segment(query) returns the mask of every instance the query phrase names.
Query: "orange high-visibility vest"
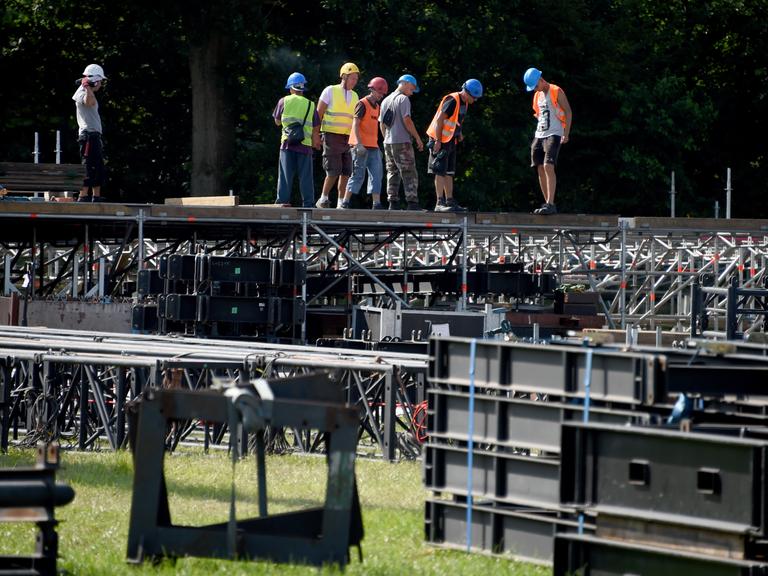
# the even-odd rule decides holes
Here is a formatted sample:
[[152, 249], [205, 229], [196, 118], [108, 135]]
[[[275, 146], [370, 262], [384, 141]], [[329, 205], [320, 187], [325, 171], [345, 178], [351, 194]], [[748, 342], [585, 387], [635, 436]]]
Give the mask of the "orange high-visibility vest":
[[[555, 115], [562, 125], [565, 131], [566, 126], [566, 115], [564, 110], [558, 105], [558, 98], [560, 91], [560, 87], [550, 83], [549, 93], [550, 99], [555, 109]], [[539, 113], [538, 98], [538, 92], [535, 92], [533, 98], [533, 108], [535, 113], [534, 115], [538, 118]]]
[[[358, 118], [359, 124], [358, 128], [362, 145], [368, 148], [378, 148], [378, 134], [379, 130], [378, 125], [379, 112], [380, 110], [378, 105], [374, 107], [370, 102], [369, 98], [365, 97], [361, 101], [365, 107], [365, 112], [362, 118]], [[354, 130], [351, 130], [349, 138], [349, 143], [352, 147], [358, 143]]]
[[437, 140], [436, 132], [437, 126], [437, 120], [441, 113], [445, 101], [449, 98], [454, 98], [456, 102], [456, 107], [451, 117], [444, 120], [440, 137], [441, 143], [445, 143], [450, 142], [454, 135], [457, 127], [459, 125], [458, 121], [461, 103], [460, 92], [455, 92], [445, 96], [441, 101], [436, 113], [426, 133], [433, 139]]

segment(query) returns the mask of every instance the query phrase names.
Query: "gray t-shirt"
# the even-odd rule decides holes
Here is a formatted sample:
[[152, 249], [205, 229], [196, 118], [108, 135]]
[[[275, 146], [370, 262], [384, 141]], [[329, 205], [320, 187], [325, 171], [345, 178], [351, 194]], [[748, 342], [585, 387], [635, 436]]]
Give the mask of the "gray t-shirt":
[[408, 96], [396, 90], [381, 102], [379, 118], [381, 123], [386, 116], [389, 110], [391, 110], [392, 122], [390, 127], [384, 126], [384, 138], [383, 142], [386, 144], [411, 143], [411, 137], [406, 129], [403, 118], [411, 115], [411, 104]]
[[81, 85], [74, 94], [72, 98], [76, 104], [76, 117], [79, 129], [78, 133], [81, 134], [85, 132], [95, 132], [102, 133], [102, 126], [98, 109], [98, 100], [94, 106], [89, 106], [85, 105], [86, 90]]

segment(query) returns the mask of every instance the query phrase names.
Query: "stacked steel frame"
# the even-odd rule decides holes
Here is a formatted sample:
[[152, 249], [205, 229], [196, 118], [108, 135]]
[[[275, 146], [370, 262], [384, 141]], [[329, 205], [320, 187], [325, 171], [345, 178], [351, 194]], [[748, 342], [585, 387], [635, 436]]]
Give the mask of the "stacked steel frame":
[[[539, 345], [441, 338], [431, 340], [427, 395], [428, 422], [424, 461], [425, 486], [433, 493], [426, 506], [426, 538], [431, 543], [554, 564], [557, 574], [574, 573], [577, 569], [607, 570], [606, 574], [650, 573], [641, 568], [648, 552], [655, 558], [669, 556], [680, 573], [681, 566], [721, 570], [725, 573], [763, 573], [764, 541], [759, 528], [765, 505], [768, 446], [764, 410], [768, 365], [764, 349], [748, 345], [713, 345], [705, 341], [690, 349], [639, 348], [630, 350], [568, 344]], [[693, 427], [684, 432], [667, 422], [671, 413]], [[607, 440], [609, 432], [622, 440]], [[678, 394], [687, 395], [682, 406]]]

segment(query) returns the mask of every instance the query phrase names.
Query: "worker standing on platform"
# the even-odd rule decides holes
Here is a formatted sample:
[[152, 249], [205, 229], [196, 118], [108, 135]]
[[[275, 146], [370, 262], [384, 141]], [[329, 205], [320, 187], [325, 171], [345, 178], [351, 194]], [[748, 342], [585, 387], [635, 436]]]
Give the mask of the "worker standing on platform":
[[276, 125], [282, 127], [276, 204], [290, 206], [291, 193], [295, 176], [298, 175], [300, 191], [303, 199], [303, 207], [313, 207], [315, 201], [312, 168], [313, 147], [320, 149], [320, 121], [314, 104], [303, 95], [306, 85], [306, 79], [300, 72], [294, 72], [288, 78], [285, 88], [290, 90], [290, 94], [280, 99], [274, 109], [273, 116]]
[[408, 73], [398, 78], [398, 88], [381, 102], [379, 118], [380, 129], [384, 137], [384, 147], [387, 177], [387, 192], [390, 210], [398, 210], [400, 206], [399, 191], [401, 180], [403, 183], [408, 210], [421, 210], [418, 200], [418, 175], [416, 169], [412, 138], [419, 151], [423, 151], [424, 146], [411, 117], [410, 95], [420, 92], [416, 78]]
[[[99, 107], [96, 95], [107, 79], [101, 66], [94, 64], [89, 64], [84, 71], [78, 88], [72, 97], [76, 105], [76, 118], [78, 126], [78, 140], [81, 159], [81, 163], [85, 165], [86, 175], [77, 201], [84, 202], [91, 201], [95, 202], [102, 201], [101, 194], [101, 187], [104, 183], [105, 173], [102, 134], [102, 125], [99, 113]], [[88, 195], [91, 189], [93, 196]]]
[[352, 128], [353, 114], [358, 101], [358, 95], [353, 90], [359, 79], [359, 69], [353, 62], [343, 64], [340, 70], [341, 83], [326, 87], [321, 94], [318, 106], [318, 114], [320, 119], [323, 144], [323, 166], [326, 173], [321, 195], [316, 204], [317, 208], [330, 208], [329, 194], [338, 182], [338, 207], [341, 203], [347, 186], [348, 180], [352, 173], [352, 161], [348, 140]]
[[428, 173], [435, 175], [436, 202], [435, 211], [456, 212], [462, 212], [467, 210], [458, 204], [453, 196], [453, 187], [456, 164], [456, 143], [463, 141], [462, 125], [468, 107], [483, 95], [483, 88], [481, 82], [476, 79], [469, 79], [463, 84], [460, 92], [453, 92], [443, 97], [440, 103], [427, 131], [430, 140], [427, 145], [430, 150], [428, 168]]
[[538, 120], [535, 134], [531, 146], [531, 166], [537, 168], [538, 178], [544, 201], [541, 207], [535, 210], [533, 214], [548, 215], [558, 213], [555, 205], [556, 179], [555, 167], [559, 153], [560, 145], [568, 142], [572, 121], [572, 111], [564, 91], [559, 86], [546, 82], [539, 69], [531, 67], [525, 73], [523, 78], [528, 92], [534, 91], [533, 104], [534, 115]]
[[372, 196], [372, 209], [383, 209], [380, 197], [383, 171], [382, 158], [378, 143], [379, 130], [378, 126], [379, 112], [379, 104], [388, 92], [388, 85], [386, 79], [379, 77], [375, 77], [369, 82], [368, 87], [370, 91], [369, 95], [359, 101], [354, 110], [354, 117], [349, 142], [351, 149], [353, 166], [352, 175], [348, 181], [345, 195], [340, 207], [344, 209], [350, 208], [351, 196], [359, 193], [365, 178], [366, 169], [368, 174], [368, 194]]

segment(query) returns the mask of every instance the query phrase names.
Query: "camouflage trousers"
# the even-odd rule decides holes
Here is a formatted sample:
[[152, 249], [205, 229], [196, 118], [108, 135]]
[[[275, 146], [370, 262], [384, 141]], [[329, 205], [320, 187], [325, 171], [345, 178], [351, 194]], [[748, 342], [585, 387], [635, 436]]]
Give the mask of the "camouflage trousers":
[[384, 144], [387, 179], [387, 195], [390, 203], [394, 202], [399, 203], [399, 191], [401, 180], [404, 187], [406, 202], [418, 202], [418, 175], [416, 170], [414, 150], [412, 144], [408, 143]]

